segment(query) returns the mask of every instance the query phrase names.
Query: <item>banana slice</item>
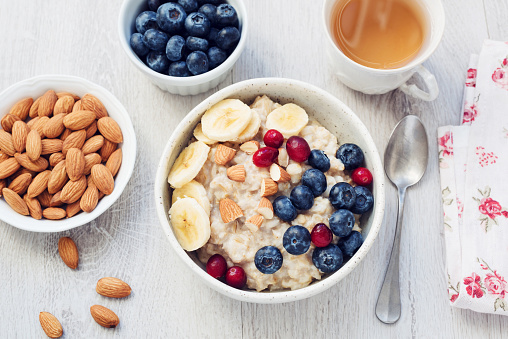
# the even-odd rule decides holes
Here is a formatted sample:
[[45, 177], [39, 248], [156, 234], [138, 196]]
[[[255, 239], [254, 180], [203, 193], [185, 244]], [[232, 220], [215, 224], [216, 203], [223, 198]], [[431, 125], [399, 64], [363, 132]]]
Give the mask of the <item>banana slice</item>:
[[169, 210], [170, 219], [173, 231], [182, 248], [187, 251], [193, 251], [201, 247], [206, 244], [210, 237], [210, 221], [208, 216], [205, 211], [195, 199], [191, 198], [184, 198], [176, 201]]
[[173, 192], [172, 197], [172, 202], [173, 204], [178, 200], [185, 198], [194, 198], [204, 210], [209, 217], [211, 211], [210, 202], [207, 196], [207, 192], [202, 184], [194, 180], [193, 180], [180, 188], [176, 188]]
[[288, 138], [295, 135], [298, 135], [303, 128], [307, 125], [308, 121], [308, 116], [304, 109], [297, 105], [292, 103], [290, 103], [282, 106], [273, 110], [267, 117], [266, 125], [267, 129], [275, 129], [282, 133], [285, 138]]
[[258, 132], [261, 125], [261, 120], [259, 114], [254, 110], [252, 110], [252, 116], [250, 121], [246, 128], [242, 131], [242, 133], [233, 141], [235, 142], [242, 143], [251, 140], [255, 137]]
[[252, 114], [251, 108], [238, 99], [225, 99], [216, 104], [206, 111], [201, 120], [202, 126], [202, 133], [210, 139], [224, 142], [235, 140], [240, 135], [250, 122]]
[[202, 125], [203, 124], [199, 123], [194, 130], [193, 134], [196, 139], [203, 142], [208, 145], [212, 145], [217, 143], [218, 142], [217, 140], [213, 140], [207, 137], [202, 131]]
[[179, 188], [183, 186], [195, 178], [201, 169], [206, 160], [207, 160], [210, 147], [201, 141], [196, 141], [187, 146], [180, 154], [173, 165], [168, 176], [168, 181], [172, 187]]

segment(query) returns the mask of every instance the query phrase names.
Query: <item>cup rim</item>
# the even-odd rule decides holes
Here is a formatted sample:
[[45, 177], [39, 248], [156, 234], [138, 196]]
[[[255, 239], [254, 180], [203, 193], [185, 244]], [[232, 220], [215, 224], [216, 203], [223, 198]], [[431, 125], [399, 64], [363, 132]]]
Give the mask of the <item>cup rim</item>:
[[435, 37], [431, 42], [422, 56], [414, 59], [409, 63], [399, 68], [385, 69], [378, 69], [362, 65], [352, 60], [344, 54], [340, 48], [338, 48], [333, 38], [332, 38], [328, 23], [327, 24], [329, 15], [326, 10], [327, 4], [332, 1], [335, 3], [342, 0], [325, 0], [322, 7], [322, 20], [324, 29], [329, 43], [332, 45], [334, 50], [344, 57], [345, 60], [352, 65], [356, 66], [363, 70], [386, 75], [396, 74], [411, 70], [424, 62], [432, 55], [439, 45], [442, 39], [444, 32], [444, 28], [446, 24], [446, 19], [444, 9], [441, 1], [437, 0], [435, 3], [440, 16], [443, 22], [440, 29], [436, 31]]

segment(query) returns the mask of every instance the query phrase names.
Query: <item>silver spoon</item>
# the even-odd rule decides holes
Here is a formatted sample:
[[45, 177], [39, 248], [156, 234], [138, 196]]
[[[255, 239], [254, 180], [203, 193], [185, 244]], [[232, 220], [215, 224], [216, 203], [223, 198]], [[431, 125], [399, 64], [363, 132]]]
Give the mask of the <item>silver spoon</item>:
[[400, 318], [401, 312], [400, 290], [399, 283], [399, 253], [405, 194], [407, 187], [414, 185], [421, 179], [425, 172], [428, 160], [428, 143], [426, 131], [420, 119], [412, 114], [404, 118], [397, 124], [392, 133], [390, 139], [386, 148], [384, 157], [385, 171], [388, 177], [398, 189], [398, 213], [395, 236], [388, 267], [380, 294], [377, 301], [376, 312], [378, 319], [384, 323], [390, 324], [394, 323]]

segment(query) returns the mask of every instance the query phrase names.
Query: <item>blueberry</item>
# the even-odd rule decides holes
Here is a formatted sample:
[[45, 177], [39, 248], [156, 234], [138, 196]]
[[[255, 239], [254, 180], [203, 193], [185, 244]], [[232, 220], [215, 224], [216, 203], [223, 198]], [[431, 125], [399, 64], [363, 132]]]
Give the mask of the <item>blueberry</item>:
[[148, 0], [148, 6], [151, 11], [157, 11], [157, 9], [164, 3], [166, 3], [170, 0]]
[[333, 244], [331, 244], [325, 247], [316, 247], [313, 252], [312, 259], [313, 263], [321, 272], [326, 273], [331, 273], [337, 271], [341, 266], [343, 262], [343, 256], [342, 252], [338, 246]]
[[147, 65], [153, 70], [160, 73], [166, 73], [167, 70], [169, 65], [169, 61], [166, 56], [164, 52], [152, 51], [147, 55], [146, 59]]
[[142, 57], [148, 54], [150, 50], [149, 49], [144, 43], [143, 40], [143, 35], [140, 33], [135, 33], [131, 35], [130, 41], [130, 45], [134, 52], [140, 57]]
[[302, 185], [294, 187], [290, 194], [290, 199], [295, 208], [299, 210], [307, 210], [311, 208], [314, 203], [314, 196], [311, 189], [309, 187]]
[[287, 229], [283, 236], [283, 245], [287, 252], [293, 255], [300, 255], [305, 253], [310, 249], [311, 238], [310, 233], [305, 227], [298, 225], [295, 226], [292, 226]]
[[166, 33], [163, 32], [155, 29], [150, 29], [145, 32], [143, 39], [143, 41], [145, 44], [150, 50], [157, 51], [161, 52], [165, 50], [169, 38]]
[[329, 224], [332, 231], [336, 236], [340, 237], [344, 237], [348, 236], [351, 232], [353, 228], [355, 223], [355, 219], [354, 215], [351, 211], [344, 209], [339, 209], [332, 214], [329, 219]]
[[216, 42], [218, 35], [219, 30], [216, 28], [212, 27], [208, 36], [207, 39], [209, 42], [210, 46], [212, 46], [216, 45]]
[[328, 157], [322, 150], [321, 150], [316, 149], [312, 150], [309, 156], [308, 161], [309, 165], [316, 169], [320, 170], [321, 172], [325, 172], [329, 170], [330, 166], [330, 161]]
[[207, 53], [209, 61], [210, 69], [212, 69], [223, 63], [227, 58], [228, 56], [226, 52], [217, 47], [211, 47], [208, 51]]
[[177, 0], [178, 4], [182, 6], [187, 13], [194, 12], [199, 6], [197, 0]]
[[192, 76], [192, 75], [188, 69], [185, 61], [176, 61], [178, 62], [174, 62], [169, 65], [168, 75], [172, 76], [183, 77]]
[[274, 212], [277, 216], [280, 219], [287, 222], [290, 222], [296, 218], [297, 214], [296, 208], [288, 197], [284, 196], [278, 196], [273, 202], [273, 206]]
[[139, 33], [144, 34], [147, 30], [152, 29], [157, 29], [159, 28], [157, 24], [156, 17], [156, 13], [152, 11], [146, 11], [139, 14], [136, 19], [135, 22], [136, 29]]
[[185, 21], [185, 28], [190, 35], [198, 37], [207, 37], [210, 31], [211, 25], [210, 20], [202, 13], [195, 12], [188, 15]]
[[276, 272], [281, 268], [283, 260], [282, 254], [278, 248], [273, 246], [265, 246], [260, 249], [256, 252], [254, 261], [255, 265], [261, 273], [268, 274], [272, 274]]
[[157, 11], [157, 22], [160, 28], [165, 31], [171, 34], [178, 33], [184, 26], [187, 15], [183, 7], [176, 3], [169, 2], [171, 3], [166, 3], [160, 6]]
[[205, 4], [198, 9], [198, 12], [204, 14], [209, 20], [212, 26], [216, 23], [216, 11], [217, 7], [212, 4], [208, 3], [206, 4]]
[[235, 46], [240, 39], [240, 33], [238, 29], [234, 27], [225, 27], [219, 31], [217, 36], [216, 41], [217, 46], [224, 50], [227, 50]]
[[329, 198], [330, 202], [334, 208], [339, 209], [351, 209], [355, 203], [356, 197], [355, 189], [349, 184], [344, 182], [341, 182], [334, 185], [330, 191]]
[[208, 49], [208, 42], [206, 39], [190, 36], [186, 38], [186, 46], [189, 50], [194, 51], [202, 51], [206, 52]]
[[238, 20], [238, 17], [236, 11], [233, 6], [232, 6], [228, 4], [220, 4], [217, 8], [216, 12], [217, 24], [221, 27], [229, 26], [233, 26], [237, 24]]
[[320, 170], [316, 169], [309, 169], [305, 171], [302, 177], [302, 184], [310, 188], [315, 198], [316, 197], [322, 194], [327, 188], [327, 183], [325, 175]]
[[361, 186], [357, 186], [354, 188], [356, 195], [356, 199], [351, 211], [356, 214], [362, 214], [368, 212], [372, 208], [374, 203], [374, 199], [372, 194], [368, 188]]
[[346, 170], [352, 170], [362, 165], [364, 161], [364, 156], [363, 152], [360, 147], [355, 144], [347, 143], [342, 145], [341, 145], [337, 151], [336, 156], [344, 165]]
[[186, 42], [184, 38], [178, 35], [175, 35], [171, 37], [167, 43], [166, 48], [166, 54], [167, 58], [171, 61], [178, 61], [182, 59], [183, 55], [183, 51], [186, 44]]
[[338, 244], [337, 244], [342, 251], [346, 256], [352, 257], [356, 251], [360, 248], [363, 243], [363, 238], [360, 232], [354, 231], [352, 231], [347, 237], [341, 238], [339, 239]]
[[191, 53], [190, 53], [187, 58], [186, 60], [187, 66], [190, 72], [194, 75], [198, 75], [207, 72], [209, 69], [209, 64], [207, 55], [204, 52], [200, 51], [195, 51]]

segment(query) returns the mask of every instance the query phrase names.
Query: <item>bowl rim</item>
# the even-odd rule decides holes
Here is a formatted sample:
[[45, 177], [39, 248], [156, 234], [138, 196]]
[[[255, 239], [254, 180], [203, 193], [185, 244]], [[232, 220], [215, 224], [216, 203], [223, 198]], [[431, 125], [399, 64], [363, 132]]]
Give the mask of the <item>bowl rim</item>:
[[[369, 132], [363, 123], [349, 107], [333, 95], [322, 89], [310, 84], [297, 80], [282, 78], [258, 78], [235, 83], [215, 93], [204, 100], [191, 110], [178, 125], [167, 142], [160, 160], [157, 170], [154, 189], [157, 214], [164, 231], [176, 254], [182, 259], [186, 266], [198, 275], [206, 284], [222, 294], [237, 300], [258, 303], [278, 303], [289, 302], [304, 299], [322, 292], [334, 285], [350, 273], [364, 258], [374, 243], [382, 224], [385, 206], [384, 175], [382, 164], [377, 148]], [[205, 270], [199, 267], [181, 247], [173, 233], [163, 203], [163, 189], [168, 181], [164, 172], [171, 154], [178, 145], [176, 136], [187, 133], [191, 122], [213, 104], [222, 99], [233, 96], [237, 93], [252, 86], [261, 87], [268, 84], [279, 85], [291, 85], [300, 87], [325, 97], [340, 107], [356, 126], [364, 133], [369, 148], [373, 150], [371, 158], [376, 179], [375, 183], [376, 191], [375, 207], [377, 212], [374, 216], [371, 228], [360, 250], [338, 271], [321, 280], [317, 281], [301, 289], [270, 292], [260, 292], [249, 290], [241, 290], [231, 287], [207, 274]]]
[[[54, 84], [42, 86], [47, 89], [73, 83], [77, 85], [86, 87], [87, 92], [101, 93], [97, 96], [106, 97], [112, 105], [125, 122], [127, 126], [121, 127], [124, 137], [129, 134], [133, 138], [123, 142], [121, 148], [124, 155], [122, 161], [122, 176], [120, 171], [115, 179], [115, 189], [112, 194], [105, 196], [91, 213], [84, 212], [72, 217], [59, 220], [35, 219], [29, 216], [23, 216], [23, 222], [8, 220], [4, 214], [0, 214], [0, 220], [21, 230], [28, 231], [45, 233], [58, 232], [64, 231], [81, 226], [95, 219], [101, 215], [113, 205], [123, 192], [132, 175], [136, 159], [136, 152], [137, 146], [134, 128], [128, 112], [118, 99], [110, 92], [103, 87], [83, 78], [75, 76], [58, 74], [45, 74], [26, 79], [13, 84], [0, 92], [0, 99], [6, 96], [12, 97], [16, 97], [20, 90], [28, 86], [34, 87], [46, 83]], [[125, 151], [127, 147], [132, 154], [132, 157], [125, 157]]]
[[[127, 12], [132, 3], [137, 2], [141, 2], [141, 0], [124, 0], [119, 13], [118, 26], [118, 31], [122, 47], [133, 64], [144, 73], [149, 76], [176, 86], [185, 87], [191, 87], [211, 81], [224, 73], [229, 71], [236, 62], [245, 48], [248, 32], [249, 22], [246, 8], [243, 0], [233, 0], [239, 4], [234, 6], [238, 14], [240, 25], [240, 31], [241, 35], [238, 43], [234, 50], [223, 63], [213, 69], [202, 74], [188, 77], [176, 77], [156, 72], [143, 63], [139, 57], [133, 52], [125, 35], [126, 31], [131, 24], [127, 22]], [[230, 0], [225, 0], [229, 3]]]

